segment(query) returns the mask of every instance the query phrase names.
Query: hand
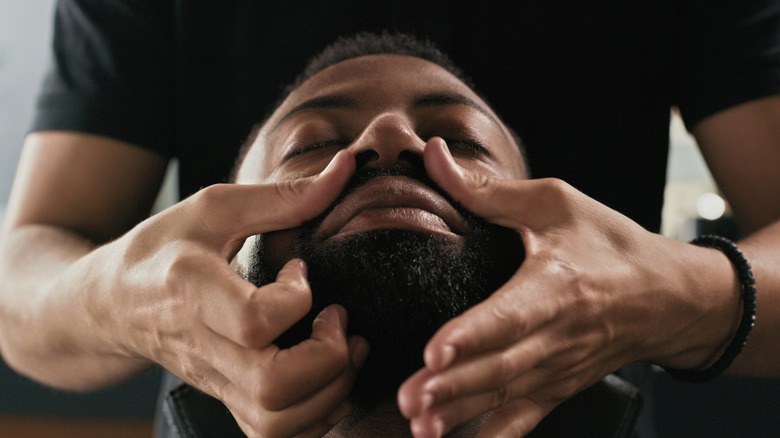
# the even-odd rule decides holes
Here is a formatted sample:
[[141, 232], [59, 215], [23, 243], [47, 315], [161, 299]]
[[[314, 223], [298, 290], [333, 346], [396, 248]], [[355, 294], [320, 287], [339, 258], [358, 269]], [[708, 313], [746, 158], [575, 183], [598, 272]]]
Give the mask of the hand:
[[271, 341], [310, 311], [311, 295], [302, 260], [289, 261], [280, 271], [274, 283], [258, 288], [237, 275], [229, 263], [248, 236], [296, 227], [325, 210], [339, 194], [354, 170], [354, 160], [340, 153], [326, 170], [316, 177], [263, 185], [218, 185], [207, 188], [141, 224], [119, 239], [94, 252], [107, 271], [94, 290], [114, 292], [95, 296], [97, 313], [105, 312], [98, 324], [105, 334], [107, 349], [121, 346], [120, 354], [147, 359], [159, 364], [197, 388], [223, 401], [249, 437], [321, 436], [346, 414], [345, 402], [356, 373], [367, 352], [367, 343], [359, 338], [345, 338], [346, 311], [334, 306], [323, 311], [315, 322], [311, 338], [287, 350], [279, 350]]
[[401, 411], [409, 419], [416, 438], [439, 437], [457, 425], [485, 413], [494, 412], [483, 426], [480, 436], [523, 436], [532, 430], [555, 406], [628, 362], [653, 359], [661, 363], [666, 357], [678, 367], [696, 367], [708, 358], [702, 350], [686, 351], [668, 340], [683, 334], [687, 326], [669, 323], [702, 318], [702, 310], [693, 297], [668, 292], [681, 290], [680, 284], [686, 284], [681, 257], [691, 246], [649, 233], [625, 217], [591, 199], [561, 181], [552, 179], [522, 181], [493, 179], [457, 167], [441, 138], [430, 140], [424, 152], [425, 166], [434, 181], [471, 212], [489, 221], [521, 232], [527, 258], [516, 274], [490, 298], [444, 325], [430, 341], [424, 352], [425, 367], [405, 382], [399, 390], [398, 400]]

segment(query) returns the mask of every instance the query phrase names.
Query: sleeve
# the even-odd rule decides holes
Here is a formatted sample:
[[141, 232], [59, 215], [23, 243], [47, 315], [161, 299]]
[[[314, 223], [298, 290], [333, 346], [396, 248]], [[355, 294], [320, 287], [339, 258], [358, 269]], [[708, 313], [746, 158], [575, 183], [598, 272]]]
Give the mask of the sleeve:
[[63, 130], [83, 132], [116, 138], [169, 156], [173, 155], [175, 83], [175, 56], [174, 29], [171, 5], [163, 0], [60, 0], [56, 5], [51, 63], [40, 93], [31, 130]]
[[675, 87], [676, 100], [686, 125], [690, 128], [703, 119], [717, 112], [748, 101], [780, 93], [780, 0], [742, 0], [713, 3], [709, 0], [693, 0], [681, 3], [679, 27], [679, 50], [676, 61], [679, 71]]

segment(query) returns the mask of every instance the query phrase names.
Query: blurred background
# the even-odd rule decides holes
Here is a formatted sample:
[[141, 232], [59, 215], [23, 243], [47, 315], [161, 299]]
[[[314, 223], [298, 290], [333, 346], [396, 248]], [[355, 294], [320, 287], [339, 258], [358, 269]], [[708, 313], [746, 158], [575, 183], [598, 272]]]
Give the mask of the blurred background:
[[[89, 394], [64, 393], [41, 386], [18, 375], [0, 360], [0, 437], [30, 438], [43, 437], [150, 437], [159, 373], [157, 369], [113, 389]], [[780, 437], [780, 381], [726, 378], [705, 385], [692, 385], [673, 382], [663, 373], [657, 373], [658, 391], [649, 406], [659, 417], [659, 437]], [[0, 0], [0, 223], [3, 216], [24, 137], [30, 123], [36, 93], [46, 68], [54, 0]], [[681, 121], [673, 114], [670, 133], [672, 139], [665, 206], [663, 216], [663, 233], [670, 237], [687, 241], [699, 234], [717, 232], [734, 238], [738, 235], [725, 202], [721, 199], [693, 140], [687, 133]], [[175, 197], [169, 183], [161, 195], [158, 205], [165, 206]]]

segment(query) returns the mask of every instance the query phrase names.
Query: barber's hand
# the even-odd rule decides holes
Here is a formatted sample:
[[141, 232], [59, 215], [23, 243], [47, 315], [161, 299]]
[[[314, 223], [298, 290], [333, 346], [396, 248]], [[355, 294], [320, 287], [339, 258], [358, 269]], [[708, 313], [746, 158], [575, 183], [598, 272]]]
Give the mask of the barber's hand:
[[271, 342], [310, 311], [312, 298], [303, 261], [290, 260], [279, 273], [275, 282], [260, 288], [238, 276], [229, 263], [248, 236], [296, 227], [325, 210], [341, 191], [354, 171], [354, 159], [340, 153], [319, 176], [261, 185], [218, 185], [209, 187], [139, 225], [123, 237], [101, 248], [111, 275], [99, 276], [114, 284], [102, 284], [97, 290], [128, 291], [109, 298], [112, 311], [104, 317], [111, 336], [107, 345], [121, 345], [124, 354], [154, 361], [195, 387], [223, 401], [249, 437], [311, 437], [323, 435], [347, 413], [346, 400], [357, 371], [367, 353], [367, 342], [359, 337], [345, 338], [346, 311], [338, 306], [325, 309], [315, 321], [311, 338], [286, 350], [280, 350]]
[[[673, 275], [674, 256], [662, 261], [652, 255], [679, 251], [681, 245], [648, 232], [625, 217], [591, 199], [559, 180], [499, 180], [468, 171], [455, 164], [442, 139], [432, 139], [425, 148], [425, 166], [434, 181], [467, 209], [490, 222], [520, 231], [527, 257], [518, 272], [490, 298], [442, 326], [424, 350], [425, 367], [405, 382], [399, 390], [398, 400], [401, 411], [409, 419], [416, 438], [440, 437], [456, 425], [493, 411], [481, 430], [480, 437], [516, 437], [528, 434], [555, 406], [627, 363], [649, 359], [649, 351], [664, 352], [662, 339], [672, 339], [679, 329], [658, 315], [685, 315], [693, 305], [664, 297], [663, 291], [680, 278]], [[701, 366], [701, 356], [677, 357], [679, 367]]]

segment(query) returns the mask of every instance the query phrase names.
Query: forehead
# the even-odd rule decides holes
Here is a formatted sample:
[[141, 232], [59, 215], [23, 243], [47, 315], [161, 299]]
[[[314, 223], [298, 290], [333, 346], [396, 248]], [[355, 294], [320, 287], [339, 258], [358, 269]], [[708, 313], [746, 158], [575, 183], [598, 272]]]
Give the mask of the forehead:
[[388, 107], [399, 106], [407, 103], [407, 97], [438, 92], [460, 94], [478, 103], [484, 108], [489, 108], [469, 87], [448, 71], [436, 64], [416, 57], [397, 55], [369, 55], [343, 61], [328, 67], [313, 76], [289, 95], [266, 123], [265, 130], [272, 130], [292, 111], [300, 104], [322, 96], [357, 95], [363, 96], [372, 103]]
[[[241, 168], [263, 169], [267, 171], [280, 147], [275, 141], [267, 141], [300, 113], [321, 103], [320, 98], [326, 98], [328, 106], [334, 104], [334, 96], [340, 97], [347, 96], [360, 102], [360, 107], [367, 114], [408, 106], [410, 101], [419, 96], [436, 94], [465, 97], [467, 102], [473, 103], [488, 118], [500, 125], [506, 136], [510, 134], [489, 107], [472, 89], [451, 73], [437, 64], [411, 56], [382, 54], [364, 56], [343, 61], [330, 66], [317, 73], [288, 95], [263, 125]], [[239, 171], [239, 183], [244, 179]]]

